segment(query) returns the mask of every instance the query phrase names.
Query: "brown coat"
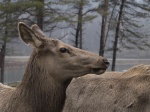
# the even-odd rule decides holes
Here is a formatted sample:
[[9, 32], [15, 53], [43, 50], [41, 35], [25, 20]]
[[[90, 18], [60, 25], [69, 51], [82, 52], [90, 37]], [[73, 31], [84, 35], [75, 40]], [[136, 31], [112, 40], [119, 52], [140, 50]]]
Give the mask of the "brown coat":
[[[67, 97], [64, 108], [63, 112], [150, 112], [150, 66], [148, 65], [140, 65], [132, 68], [125, 72], [119, 73], [117, 73], [116, 78], [113, 73], [114, 72], [107, 74], [107, 72], [103, 74], [101, 76], [89, 75], [74, 79], [69, 86], [67, 90]], [[105, 74], [108, 77], [104, 77]]]

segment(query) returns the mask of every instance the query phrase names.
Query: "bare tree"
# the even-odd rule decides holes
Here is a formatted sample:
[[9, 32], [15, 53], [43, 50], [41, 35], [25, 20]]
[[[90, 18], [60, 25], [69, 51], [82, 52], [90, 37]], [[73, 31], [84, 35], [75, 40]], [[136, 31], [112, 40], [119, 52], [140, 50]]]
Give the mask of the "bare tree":
[[[82, 49], [82, 26], [83, 22], [82, 24], [82, 19], [83, 15], [82, 17], [83, 9], [83, 2], [85, 1], [81, 0], [80, 0], [79, 4], [78, 15], [77, 28], [75, 38], [76, 36], [75, 44], [76, 42], [76, 46], [75, 47]], [[79, 45], [78, 46], [78, 44], [79, 44]]]
[[107, 21], [108, 9], [109, 0], [104, 0], [104, 4], [102, 5], [103, 11], [104, 12], [102, 16], [102, 20], [101, 31], [100, 40], [100, 44], [99, 55], [103, 56], [104, 54], [105, 46], [106, 32]]
[[117, 22], [116, 30], [115, 34], [115, 38], [113, 46], [113, 53], [112, 66], [112, 71], [115, 71], [115, 66], [116, 60], [117, 46], [118, 48], [117, 44], [118, 46], [118, 41], [120, 29], [120, 25], [123, 11], [125, 2], [126, 2], [126, 0], [122, 0], [121, 3], [118, 17]]
[[[65, 19], [67, 20], [65, 21], [69, 23], [71, 28], [75, 31], [75, 33], [73, 32], [71, 33], [75, 38], [73, 42], [74, 42], [74, 46], [78, 48], [81, 48], [82, 50], [83, 46], [83, 38], [84, 24], [85, 24], [90, 21], [94, 19], [96, 16], [91, 14], [91, 12], [95, 11], [97, 9], [93, 8], [89, 8], [90, 4], [91, 5], [89, 0], [75, 0], [77, 1], [72, 0], [68, 1], [69, 0], [63, 0], [61, 4], [65, 5], [69, 5], [70, 6], [68, 10], [67, 9], [67, 12], [64, 13], [66, 18], [66, 14], [67, 15], [69, 15], [67, 19]], [[69, 13], [68, 11], [69, 10]]]

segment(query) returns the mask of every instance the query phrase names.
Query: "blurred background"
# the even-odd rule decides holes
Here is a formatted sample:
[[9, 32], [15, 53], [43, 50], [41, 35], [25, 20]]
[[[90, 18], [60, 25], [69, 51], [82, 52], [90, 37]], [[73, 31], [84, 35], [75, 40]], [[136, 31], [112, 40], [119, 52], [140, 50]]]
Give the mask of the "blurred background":
[[53, 38], [58, 39], [66, 43], [75, 47], [93, 52], [98, 54], [107, 58], [111, 64], [108, 70], [111, 71], [124, 71], [133, 66], [140, 64], [150, 64], [150, 0], [0, 0], [0, 77], [0, 81], [6, 84], [18, 81], [22, 79], [28, 59], [32, 51], [31, 47], [24, 44], [21, 40], [18, 35], [17, 26], [18, 22], [24, 22], [30, 26], [33, 24], [37, 24], [45, 33], [49, 37]]

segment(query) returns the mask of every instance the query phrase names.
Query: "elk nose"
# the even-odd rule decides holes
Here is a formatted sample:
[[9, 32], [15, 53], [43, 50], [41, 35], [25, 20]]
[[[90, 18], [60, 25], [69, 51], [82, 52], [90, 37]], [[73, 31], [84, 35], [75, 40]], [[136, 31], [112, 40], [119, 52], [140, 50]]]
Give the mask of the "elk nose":
[[110, 64], [106, 58], [104, 58], [103, 61], [108, 68]]

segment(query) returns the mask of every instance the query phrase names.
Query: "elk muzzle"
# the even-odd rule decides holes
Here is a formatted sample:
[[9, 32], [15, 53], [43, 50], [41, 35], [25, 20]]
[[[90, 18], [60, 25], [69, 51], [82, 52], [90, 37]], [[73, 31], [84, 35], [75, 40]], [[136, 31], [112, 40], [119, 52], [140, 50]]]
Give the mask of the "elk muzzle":
[[92, 73], [99, 75], [100, 74], [104, 73], [109, 66], [110, 64], [106, 58], [103, 58], [101, 62], [101, 59], [99, 59], [95, 67], [92, 67]]

